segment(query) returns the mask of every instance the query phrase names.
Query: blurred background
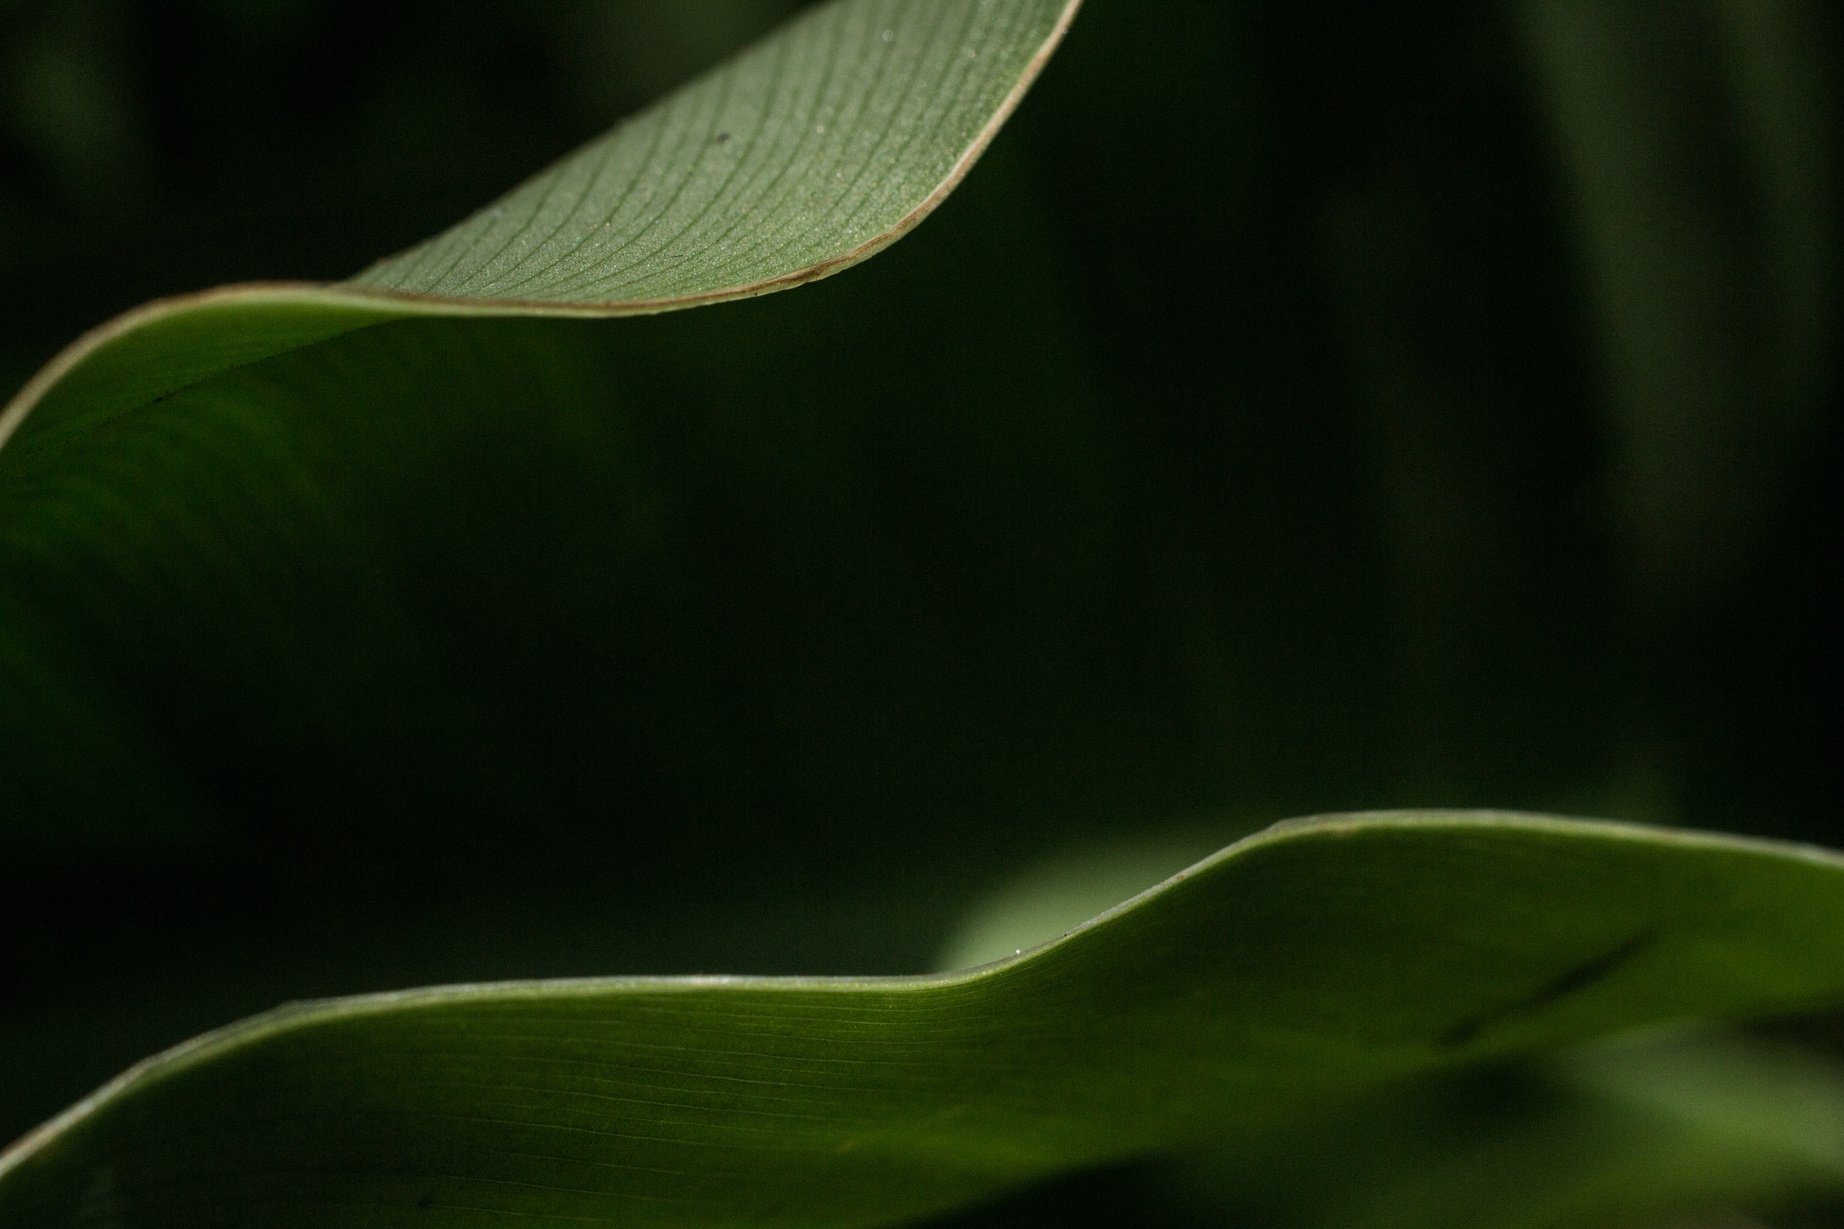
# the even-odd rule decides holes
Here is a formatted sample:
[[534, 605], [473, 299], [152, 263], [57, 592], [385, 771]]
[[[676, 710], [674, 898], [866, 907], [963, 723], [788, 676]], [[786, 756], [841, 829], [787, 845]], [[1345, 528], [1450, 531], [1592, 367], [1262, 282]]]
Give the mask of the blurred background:
[[[910, 972], [934, 967], [962, 917], [1042, 859], [1092, 846], [1145, 850], [1143, 887], [1241, 832], [1296, 814], [1400, 806], [1494, 805], [1844, 842], [1836, 768], [1839, 517], [1837, 14], [1818, 0], [1533, 0], [1485, 5], [1090, 0], [1060, 55], [968, 183], [918, 232], [865, 266], [798, 292], [683, 315], [582, 326], [619, 385], [589, 437], [547, 438], [543, 419], [449, 424], [441, 448], [370, 476], [365, 506], [409, 527], [428, 505], [453, 512], [446, 534], [410, 540], [422, 621], [365, 659], [278, 623], [72, 631], [70, 694], [105, 695], [112, 725], [77, 758], [25, 753], [44, 715], [15, 697], [0, 762], [0, 1137], [11, 1138], [150, 1051], [281, 1000], [454, 980], [634, 972]], [[0, 0], [0, 392], [10, 393], [78, 333], [150, 298], [244, 279], [340, 278], [443, 227], [800, 8], [790, 0], [547, 0], [505, 5], [339, 0]], [[1131, 1171], [1037, 1194], [995, 1219], [1130, 1220], [1150, 1179]], [[1806, 1042], [1834, 1045], [1828, 1021], [1805, 1021]]]

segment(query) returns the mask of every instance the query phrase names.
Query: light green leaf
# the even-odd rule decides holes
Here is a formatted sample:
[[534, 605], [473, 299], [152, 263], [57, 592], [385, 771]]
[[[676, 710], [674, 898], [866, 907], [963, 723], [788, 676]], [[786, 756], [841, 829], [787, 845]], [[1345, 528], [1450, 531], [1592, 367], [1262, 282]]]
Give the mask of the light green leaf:
[[349, 1226], [406, 1221], [432, 1226], [615, 1222], [627, 1225], [865, 1225], [911, 1219], [1056, 1171], [1274, 1123], [1386, 1082], [1667, 1020], [1785, 1010], [1844, 997], [1844, 859], [1805, 847], [1505, 815], [1395, 814], [1285, 824], [1241, 843], [1027, 955], [957, 974], [895, 979], [636, 979], [450, 988], [291, 1007], [189, 1044], [141, 1066], [26, 1140], [0, 1161], [0, 1224]]
[[1021, 99], [1073, 18], [1078, 0], [832, 0], [803, 14], [753, 48], [602, 137], [445, 233], [338, 286], [278, 283], [230, 287], [153, 303], [95, 330], [46, 367], [0, 414], [0, 445], [24, 428], [78, 430], [222, 371], [383, 321], [413, 315], [634, 315], [753, 296], [816, 280], [863, 260], [912, 230], [959, 182]]

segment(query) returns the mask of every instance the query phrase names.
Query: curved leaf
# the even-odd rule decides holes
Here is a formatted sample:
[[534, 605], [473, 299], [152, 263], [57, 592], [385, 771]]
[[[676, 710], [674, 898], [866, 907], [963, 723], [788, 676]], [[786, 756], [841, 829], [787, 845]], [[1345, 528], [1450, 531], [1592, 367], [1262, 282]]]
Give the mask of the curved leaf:
[[1392, 1079], [1676, 1018], [1781, 1010], [1844, 996], [1844, 858], [1794, 846], [1509, 815], [1398, 814], [1285, 824], [1241, 843], [1053, 942], [1014, 959], [947, 976], [883, 979], [640, 979], [461, 987], [289, 1007], [154, 1058], [16, 1146], [0, 1163], [0, 1225], [78, 1224], [340, 1226], [406, 1221], [432, 1226], [617, 1222], [629, 1225], [864, 1225], [912, 1218], [1060, 1169], [1180, 1143], [1226, 1125], [1259, 1126]]
[[751, 49], [570, 156], [445, 233], [338, 286], [278, 283], [230, 287], [153, 303], [95, 330], [57, 358], [0, 413], [0, 445], [26, 425], [77, 430], [222, 371], [379, 322], [410, 315], [509, 314], [613, 316], [650, 313], [767, 293], [827, 276], [876, 253], [916, 226], [963, 177], [1029, 87], [1073, 18], [1078, 0], [834, 0], [805, 13]]

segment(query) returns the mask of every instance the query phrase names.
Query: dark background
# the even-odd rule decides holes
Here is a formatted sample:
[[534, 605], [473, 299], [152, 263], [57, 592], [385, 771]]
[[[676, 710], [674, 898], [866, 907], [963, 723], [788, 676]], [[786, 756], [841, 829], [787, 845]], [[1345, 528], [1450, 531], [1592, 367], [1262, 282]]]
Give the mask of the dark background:
[[[520, 511], [546, 484], [543, 450], [529, 448], [432, 628], [446, 691], [395, 678], [333, 712], [252, 720], [270, 702], [208, 650], [125, 683], [149, 730], [135, 765], [101, 762], [0, 818], [0, 897], [13, 905], [0, 1000], [0, 1137], [11, 1137], [153, 1049], [280, 1000], [447, 980], [625, 972], [889, 972], [925, 969], [963, 910], [1032, 859], [1084, 842], [1178, 829], [1204, 845], [1246, 826], [1323, 810], [1426, 805], [1522, 807], [1842, 842], [1834, 768], [1838, 557], [1836, 21], [1824, 5], [1088, 3], [1063, 51], [967, 185], [920, 231], [866, 266], [797, 293], [668, 318], [601, 323], [622, 360], [625, 457], [608, 470], [661, 509], [643, 548], [615, 550], [593, 527], [562, 541]], [[245, 279], [337, 278], [439, 229], [799, 7], [770, 0], [488, 4], [16, 0], [0, 8], [0, 384], [11, 390], [79, 332], [151, 297]], [[137, 802], [148, 762], [187, 802], [155, 823]], [[622, 501], [581, 473], [583, 525]]]

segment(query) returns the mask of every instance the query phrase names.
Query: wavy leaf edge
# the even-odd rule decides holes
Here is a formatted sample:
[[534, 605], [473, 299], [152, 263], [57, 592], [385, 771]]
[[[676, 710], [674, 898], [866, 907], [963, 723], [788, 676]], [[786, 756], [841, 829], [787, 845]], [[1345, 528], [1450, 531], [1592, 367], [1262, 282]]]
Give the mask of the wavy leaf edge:
[[868, 977], [832, 976], [695, 974], [660, 976], [608, 976], [450, 984], [376, 993], [292, 1002], [192, 1038], [140, 1062], [0, 1152], [0, 1181], [72, 1128], [139, 1086], [298, 1027], [487, 997], [564, 998], [630, 993], [829, 990], [833, 991], [940, 990], [1012, 976], [1062, 948], [1115, 925], [1185, 881], [1209, 875], [1257, 851], [1279, 845], [1323, 841], [1381, 831], [1407, 829], [1462, 833], [1511, 829], [1533, 834], [1717, 851], [1805, 862], [1844, 872], [1844, 855], [1817, 845], [1767, 838], [1729, 835], [1614, 820], [1569, 818], [1515, 811], [1483, 810], [1383, 810], [1310, 816], [1281, 821], [1244, 838], [1072, 928], [1012, 956], [970, 968], [934, 973]]
[[[604, 319], [655, 314], [753, 298], [822, 280], [867, 260], [912, 232], [960, 185], [1023, 100], [1071, 26], [1083, 0], [1066, 0], [1054, 25], [995, 110], [941, 180], [891, 226], [850, 249], [774, 276], [667, 297], [575, 302], [483, 297], [462, 298], [358, 285], [356, 280], [406, 254], [400, 252], [374, 262], [349, 281], [258, 281], [238, 283], [154, 299], [89, 330], [51, 359], [0, 410], [0, 450], [4, 449], [34, 411], [57, 387], [101, 352], [157, 326], [191, 315], [226, 308], [301, 307], [351, 312], [351, 326], [325, 332], [322, 341], [362, 327], [412, 317], [506, 317]], [[288, 352], [298, 346], [281, 346], [220, 367], [193, 380], [161, 388], [156, 395], [165, 396], [235, 368]]]

